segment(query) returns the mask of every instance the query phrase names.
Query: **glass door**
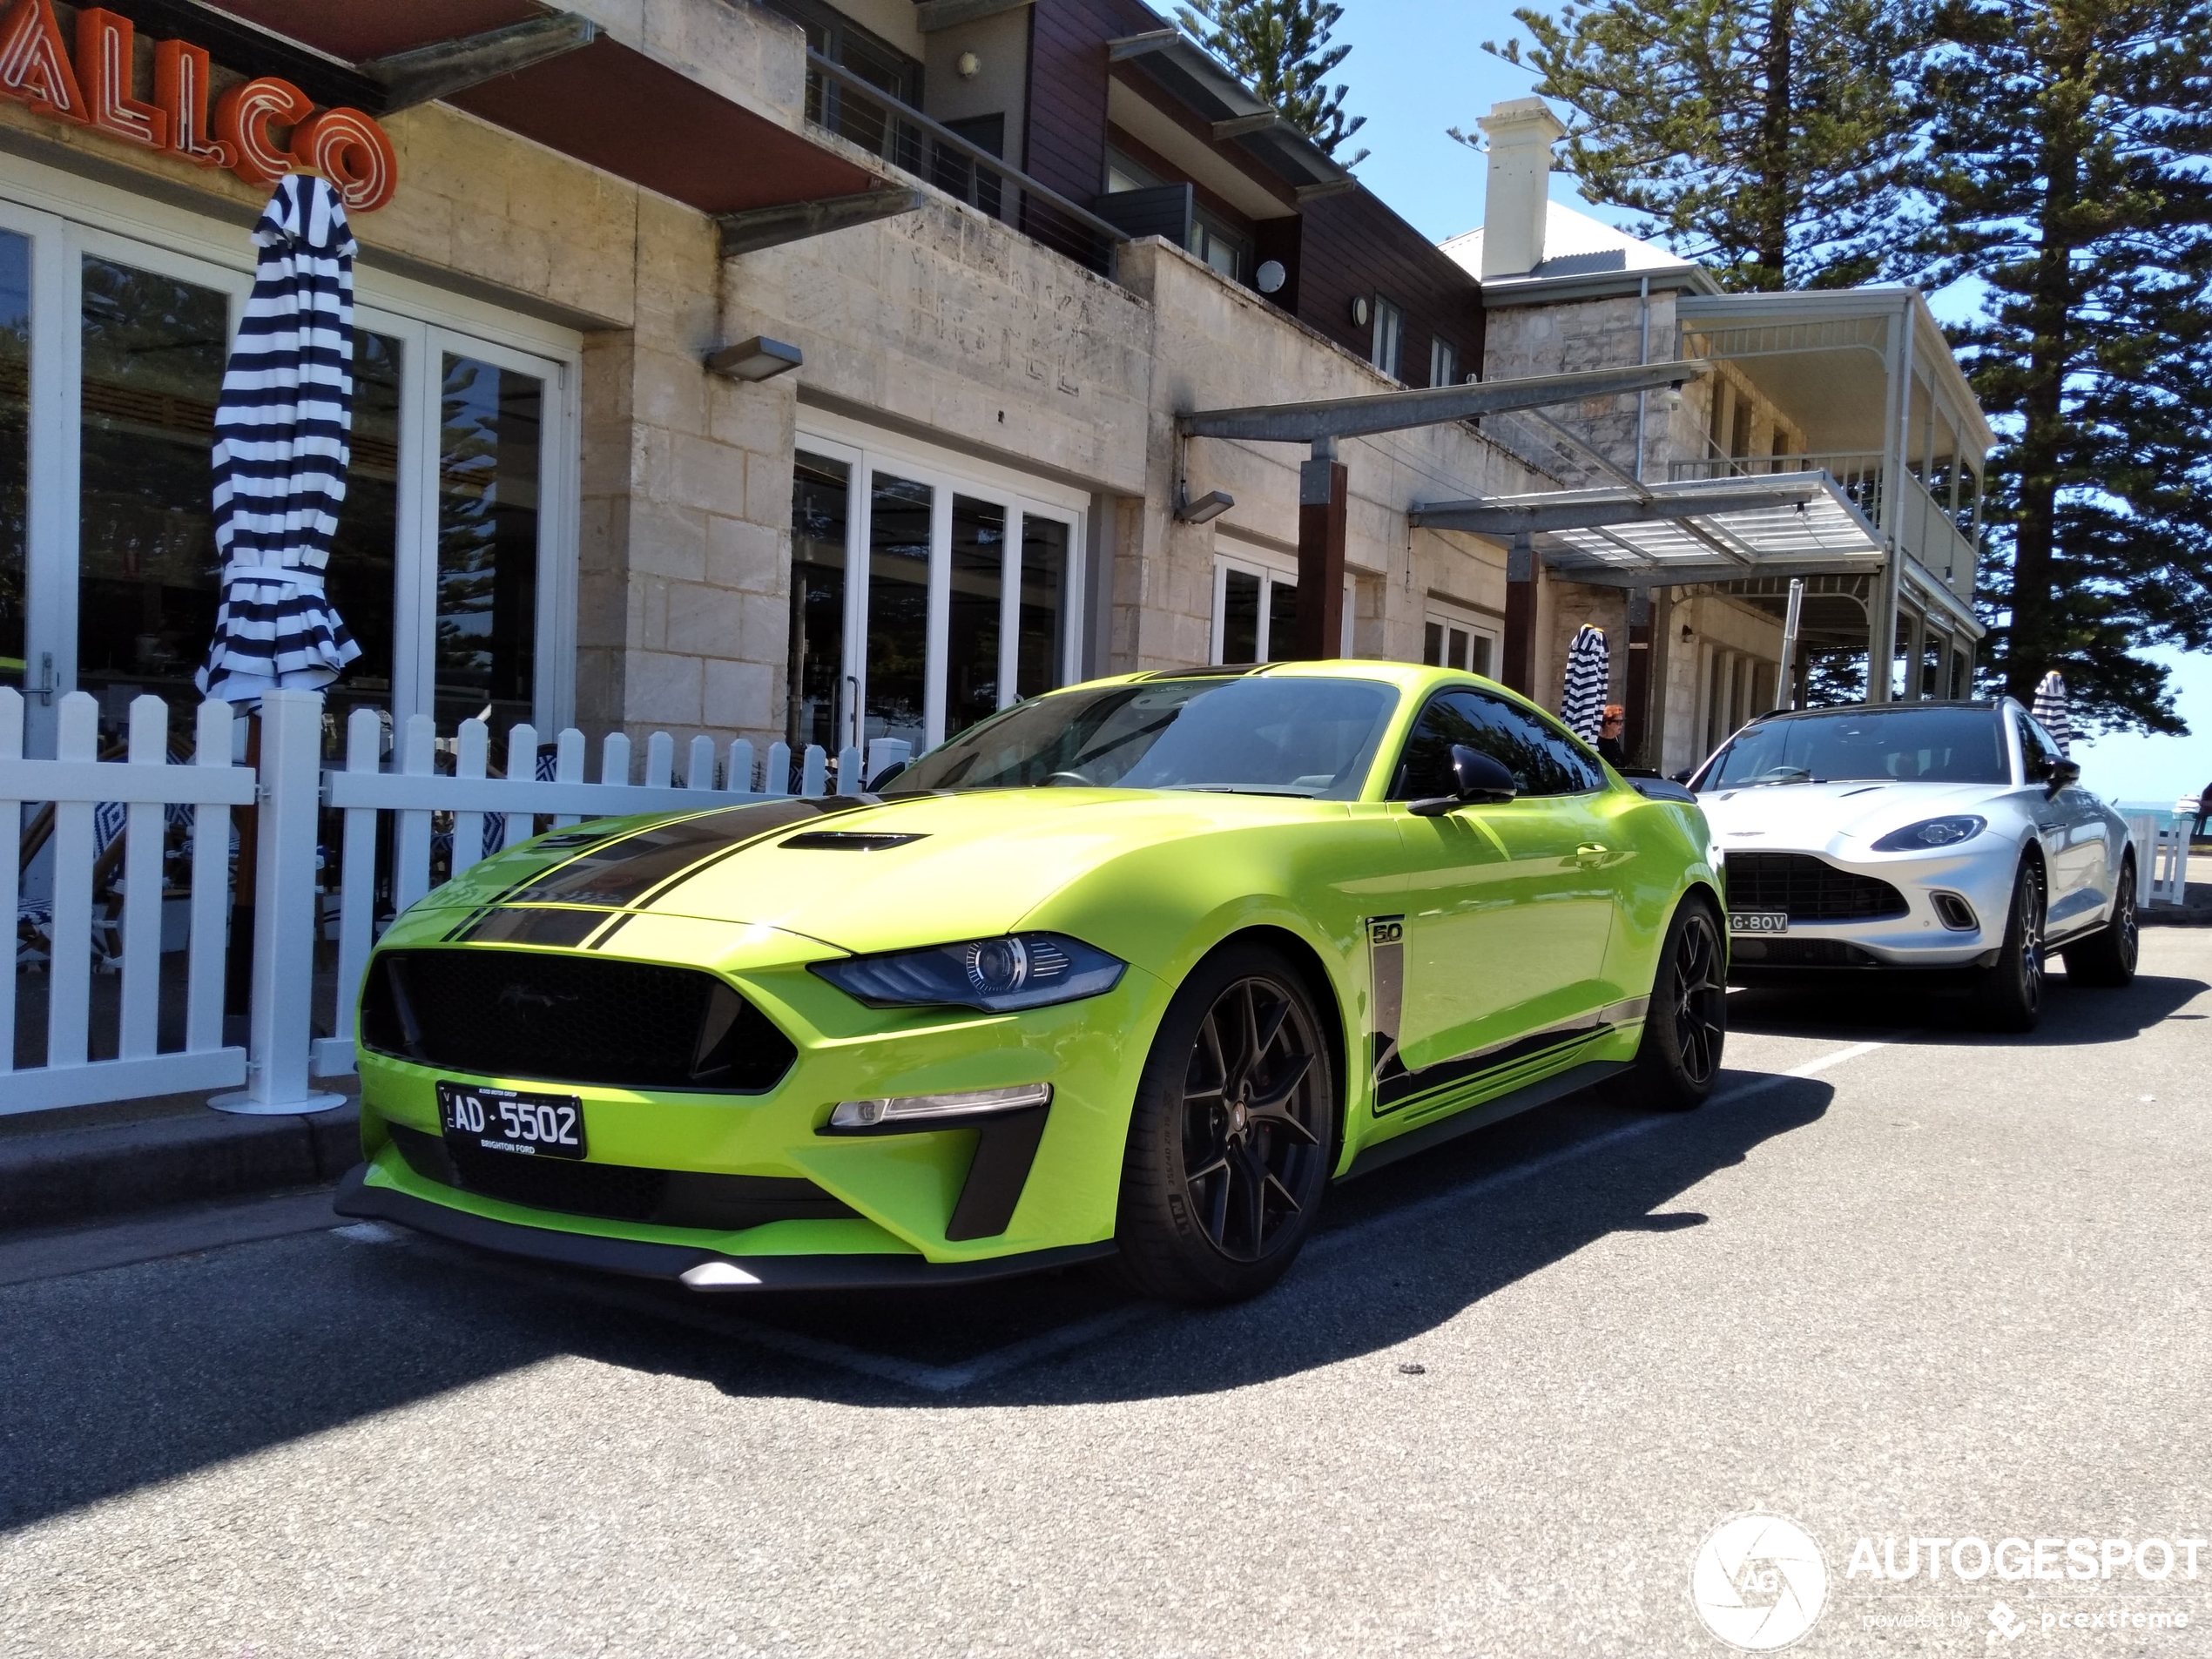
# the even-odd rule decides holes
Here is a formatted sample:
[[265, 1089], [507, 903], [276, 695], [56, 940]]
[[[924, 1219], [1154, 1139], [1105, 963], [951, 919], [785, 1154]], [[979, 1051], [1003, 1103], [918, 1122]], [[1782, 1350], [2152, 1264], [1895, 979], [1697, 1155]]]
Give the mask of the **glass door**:
[[886, 738], [905, 740], [919, 753], [1020, 699], [1068, 683], [1076, 673], [1081, 543], [1079, 511], [981, 482], [972, 475], [802, 433], [797, 442], [792, 503], [792, 556], [786, 738], [796, 754], [813, 744], [829, 752]]

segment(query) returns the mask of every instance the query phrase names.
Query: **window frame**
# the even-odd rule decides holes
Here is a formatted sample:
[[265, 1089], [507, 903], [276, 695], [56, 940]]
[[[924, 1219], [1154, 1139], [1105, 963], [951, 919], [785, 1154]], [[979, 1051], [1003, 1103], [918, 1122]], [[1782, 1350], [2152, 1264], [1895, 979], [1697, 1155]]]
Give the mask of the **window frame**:
[[1436, 387], [1459, 383], [1459, 349], [1455, 343], [1440, 335], [1431, 335], [1430, 386]]
[[[1059, 685], [1081, 681], [1089, 496], [1006, 469], [883, 432], [855, 420], [811, 408], [800, 411], [793, 447], [840, 462], [848, 467], [845, 616], [840, 646], [844, 664], [833, 725], [840, 743], [867, 745], [860, 723], [867, 697], [867, 633], [873, 474], [883, 472], [931, 488], [931, 556], [925, 645], [923, 750], [933, 749], [954, 733], [947, 731], [953, 499], [955, 494], [1001, 508], [1007, 514], [1006, 562], [1001, 567], [998, 708], [1015, 704], [1019, 662], [1020, 562], [1026, 520], [1038, 517], [1063, 524], [1069, 541], [1059, 649]], [[788, 664], [783, 691], [789, 695]]]
[[[254, 249], [244, 228], [13, 156], [0, 158], [0, 229], [30, 239], [31, 289], [30, 430], [25, 574], [25, 685], [32, 753], [51, 752], [60, 697], [78, 688], [82, 495], [82, 260], [89, 255], [226, 293], [232, 340], [253, 282]], [[540, 730], [556, 730], [574, 717], [582, 335], [415, 280], [356, 264], [355, 327], [401, 340], [402, 405], [395, 570], [392, 713], [396, 723], [435, 710], [435, 465], [443, 350], [543, 379], [546, 395], [539, 488], [538, 592], [532, 712]], [[51, 658], [51, 696], [37, 695], [47, 657]]]
[[[1256, 646], [1261, 664], [1282, 659], [1267, 655], [1271, 646], [1272, 588], [1277, 585], [1297, 586], [1298, 576], [1295, 558], [1270, 558], [1258, 550], [1241, 549], [1235, 552], [1216, 552], [1211, 587], [1212, 600], [1209, 624], [1208, 664], [1223, 666], [1227, 574], [1231, 570], [1258, 577], [1262, 583]], [[1345, 574], [1339, 657], [1353, 658], [1357, 583], [1349, 569]]]
[[[1490, 622], [1474, 620], [1469, 614], [1432, 599], [1424, 614], [1424, 662], [1426, 651], [1426, 629], [1433, 625], [1447, 631], [1443, 644], [1448, 653], [1450, 631], [1457, 631], [1468, 635], [1471, 658], [1473, 642], [1481, 640], [1486, 645], [1486, 666], [1479, 669], [1471, 665], [1457, 671], [1466, 671], [1485, 678], [1495, 678], [1490, 669], [1496, 664], [1502, 644], [1501, 631]], [[1446, 661], [1426, 664], [1458, 669], [1458, 665]]]
[[[1373, 298], [1374, 309], [1370, 357], [1371, 365], [1394, 379], [1402, 380], [1405, 316], [1403, 307], [1378, 292]], [[1388, 343], [1387, 354], [1384, 347]]]

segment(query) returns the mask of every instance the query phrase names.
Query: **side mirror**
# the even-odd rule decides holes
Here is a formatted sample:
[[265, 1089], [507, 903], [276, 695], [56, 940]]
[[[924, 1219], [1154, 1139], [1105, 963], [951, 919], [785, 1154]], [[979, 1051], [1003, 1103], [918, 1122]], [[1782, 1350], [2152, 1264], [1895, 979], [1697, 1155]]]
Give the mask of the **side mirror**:
[[1684, 768], [1671, 775], [1671, 781], [1688, 787], [1690, 784], [1696, 771], [1692, 768]]
[[2043, 773], [2047, 785], [2047, 796], [2053, 798], [2066, 788], [2078, 783], [2081, 771], [2080, 765], [2067, 758], [2058, 757], [2045, 763]]
[[1454, 795], [1426, 799], [1409, 803], [1408, 811], [1418, 816], [1440, 816], [1461, 806], [1504, 803], [1515, 799], [1519, 788], [1512, 774], [1494, 758], [1466, 746], [1454, 745], [1451, 750], [1455, 784]]
[[909, 768], [911, 761], [900, 760], [887, 765], [866, 785], [867, 792], [880, 792], [884, 786], [895, 779]]

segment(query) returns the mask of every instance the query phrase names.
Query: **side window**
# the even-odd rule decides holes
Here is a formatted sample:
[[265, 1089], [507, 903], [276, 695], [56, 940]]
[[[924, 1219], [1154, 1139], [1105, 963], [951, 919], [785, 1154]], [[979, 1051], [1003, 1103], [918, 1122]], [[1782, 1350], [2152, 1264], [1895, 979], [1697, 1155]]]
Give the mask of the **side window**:
[[1584, 792], [1602, 787], [1602, 777], [1567, 733], [1498, 698], [1474, 691], [1448, 691], [1431, 700], [1410, 735], [1390, 792], [1393, 799], [1414, 799], [1449, 794], [1456, 786], [1449, 756], [1453, 745], [1462, 745], [1495, 759], [1513, 774], [1522, 795], [1548, 796]]
[[1455, 744], [1487, 752], [1489, 746], [1480, 722], [1481, 711], [1470, 693], [1447, 693], [1431, 699], [1410, 733], [1389, 794], [1396, 801], [1427, 799], [1453, 793], [1457, 785], [1451, 761], [1451, 749]]
[[1602, 775], [1565, 729], [1497, 698], [1472, 693], [1486, 708], [1487, 742], [1479, 745], [1513, 772], [1523, 795], [1543, 796], [1587, 792], [1602, 787]]
[[2023, 760], [2025, 779], [2030, 783], [2039, 782], [2047, 774], [2048, 767], [2058, 757], [2055, 746], [2033, 721], [2016, 713], [2013, 718], [2015, 729], [2019, 736]]

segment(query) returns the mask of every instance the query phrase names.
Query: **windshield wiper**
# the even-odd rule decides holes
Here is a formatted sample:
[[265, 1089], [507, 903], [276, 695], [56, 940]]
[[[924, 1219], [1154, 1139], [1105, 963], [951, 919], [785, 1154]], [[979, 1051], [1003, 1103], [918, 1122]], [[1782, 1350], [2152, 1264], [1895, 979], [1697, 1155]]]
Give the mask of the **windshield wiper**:
[[1188, 792], [1210, 792], [1311, 799], [1318, 798], [1317, 792], [1285, 786], [1276, 787], [1186, 784], [1162, 786], [1163, 790]]

